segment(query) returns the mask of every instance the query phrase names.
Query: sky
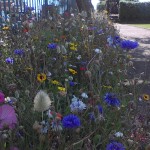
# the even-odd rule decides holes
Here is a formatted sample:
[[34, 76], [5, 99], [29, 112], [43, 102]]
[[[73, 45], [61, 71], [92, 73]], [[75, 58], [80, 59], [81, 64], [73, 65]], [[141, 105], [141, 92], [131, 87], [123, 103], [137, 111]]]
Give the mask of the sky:
[[99, 2], [99, 0], [91, 0], [92, 3], [94, 7], [94, 9], [96, 9], [97, 5]]

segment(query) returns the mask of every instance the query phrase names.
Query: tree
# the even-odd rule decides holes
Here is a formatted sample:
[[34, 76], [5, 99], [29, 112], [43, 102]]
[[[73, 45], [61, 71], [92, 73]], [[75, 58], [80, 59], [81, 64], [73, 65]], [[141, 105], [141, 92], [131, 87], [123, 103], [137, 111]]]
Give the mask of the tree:
[[91, 1], [92, 0], [76, 0], [77, 6], [79, 10], [79, 12], [86, 11], [88, 15], [89, 17], [91, 13], [92, 12], [90, 11], [94, 9], [92, 4]]

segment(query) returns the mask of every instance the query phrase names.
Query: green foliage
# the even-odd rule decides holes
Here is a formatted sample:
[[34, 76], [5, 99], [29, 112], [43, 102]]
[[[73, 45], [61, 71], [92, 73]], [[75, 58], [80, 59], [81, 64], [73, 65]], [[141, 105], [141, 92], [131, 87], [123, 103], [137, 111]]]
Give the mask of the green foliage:
[[119, 13], [119, 17], [120, 21], [136, 21], [143, 20], [141, 21], [148, 20], [149, 20], [150, 16], [150, 3], [146, 2], [148, 3], [144, 3], [128, 2], [120, 2]]
[[105, 10], [105, 4], [106, 6], [105, 1], [103, 1], [101, 2], [97, 5], [97, 9], [98, 11], [102, 11]]

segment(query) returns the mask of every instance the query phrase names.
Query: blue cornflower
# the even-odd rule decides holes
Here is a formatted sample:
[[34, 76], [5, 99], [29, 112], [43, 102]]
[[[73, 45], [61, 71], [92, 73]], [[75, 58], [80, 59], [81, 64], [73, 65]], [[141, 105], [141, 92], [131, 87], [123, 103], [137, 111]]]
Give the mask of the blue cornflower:
[[125, 150], [125, 148], [123, 144], [118, 142], [112, 142], [108, 144], [107, 145], [106, 150]]
[[56, 49], [57, 48], [57, 44], [53, 43], [49, 43], [48, 46], [49, 49]]
[[97, 105], [99, 113], [102, 114], [103, 114], [103, 107], [101, 105]]
[[114, 38], [114, 42], [116, 45], [120, 44], [121, 40], [119, 36], [115, 36]]
[[14, 62], [13, 58], [9, 57], [7, 59], [6, 57], [6, 61], [5, 59], [6, 63], [11, 64], [15, 63]]
[[96, 27], [89, 27], [88, 30], [93, 31], [91, 30], [96, 30], [98, 28]]
[[81, 125], [80, 120], [81, 119], [77, 118], [79, 117], [73, 114], [71, 114], [66, 116], [65, 116], [62, 121], [63, 127], [66, 128], [75, 128], [80, 126]]
[[97, 31], [97, 34], [104, 34], [103, 29], [99, 29], [101, 30]]
[[95, 116], [94, 112], [90, 112], [92, 113], [89, 113], [89, 116], [90, 120], [96, 121], [94, 120], [96, 119]]
[[139, 42], [127, 40], [125, 40], [121, 41], [120, 45], [121, 43], [121, 48], [129, 50], [132, 49], [137, 48], [139, 46], [138, 43]]
[[71, 87], [75, 86], [76, 84], [76, 82], [74, 82], [70, 81], [69, 84]]
[[16, 49], [15, 51], [14, 49], [14, 54], [16, 55], [23, 56], [24, 54], [24, 50], [20, 49]]
[[119, 107], [120, 105], [120, 100], [117, 98], [115, 94], [111, 93], [106, 93], [104, 97], [104, 101], [110, 106], [114, 106]]
[[82, 101], [78, 100], [74, 100], [74, 102], [73, 100], [70, 106], [72, 112], [75, 112], [82, 111], [87, 108], [86, 107], [86, 106]]

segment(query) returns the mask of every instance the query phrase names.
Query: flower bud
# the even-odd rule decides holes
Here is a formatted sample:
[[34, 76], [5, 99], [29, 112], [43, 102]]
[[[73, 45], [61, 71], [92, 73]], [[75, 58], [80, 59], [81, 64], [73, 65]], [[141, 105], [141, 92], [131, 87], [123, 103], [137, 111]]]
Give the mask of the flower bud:
[[91, 71], [87, 70], [85, 73], [85, 75], [87, 78], [91, 78], [91, 75], [92, 77]]

